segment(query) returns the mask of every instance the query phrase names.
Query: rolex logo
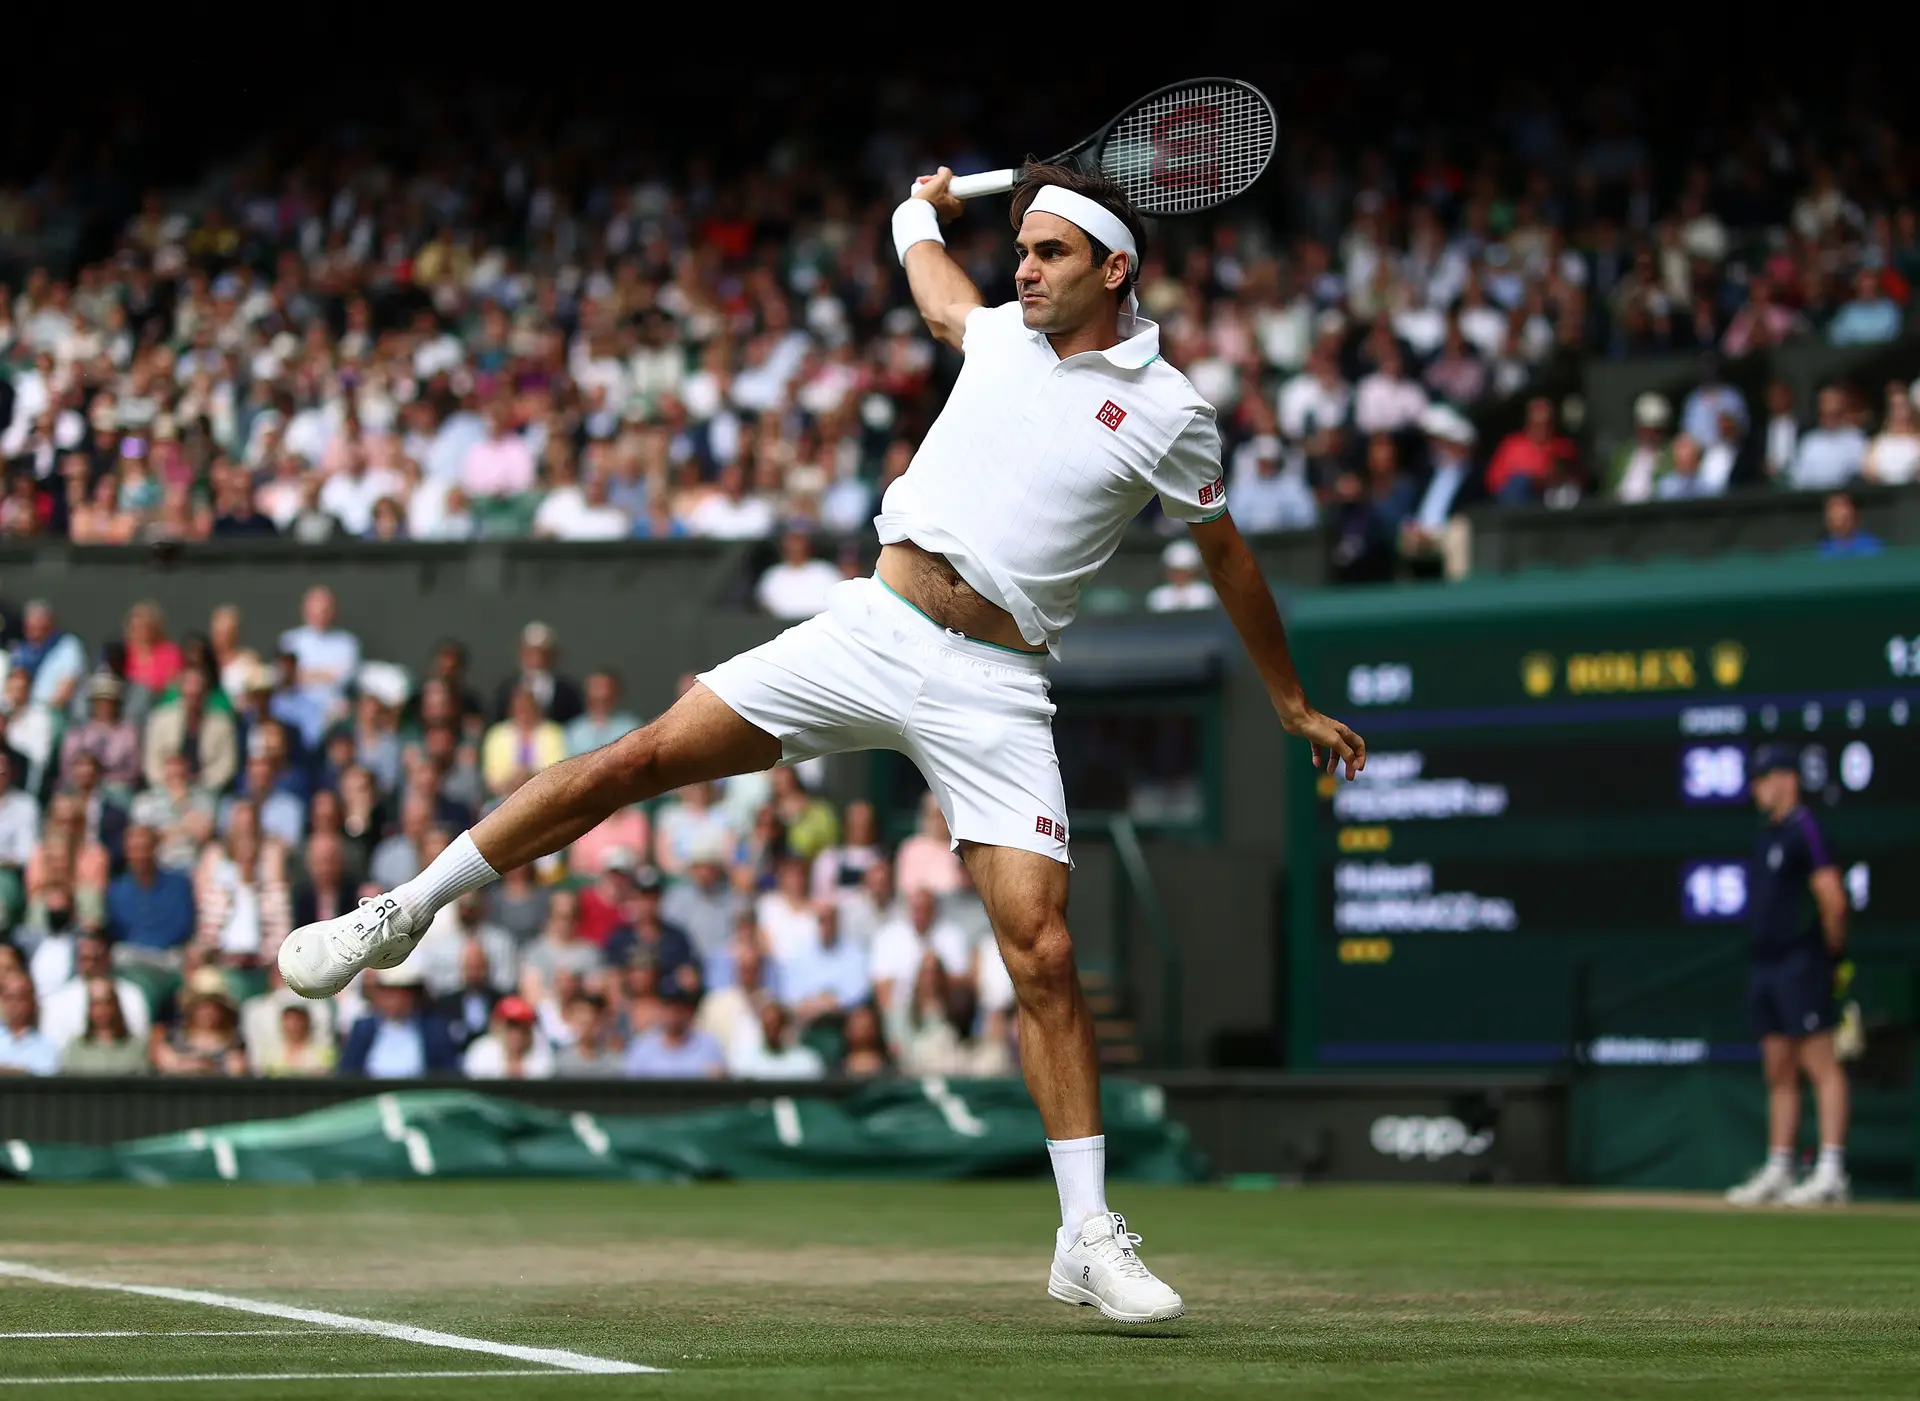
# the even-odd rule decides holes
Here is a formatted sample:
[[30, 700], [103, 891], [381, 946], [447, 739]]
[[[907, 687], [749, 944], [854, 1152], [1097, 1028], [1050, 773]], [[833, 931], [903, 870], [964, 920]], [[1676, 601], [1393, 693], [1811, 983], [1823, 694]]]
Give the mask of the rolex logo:
[[1738, 685], [1743, 677], [1746, 658], [1745, 650], [1737, 641], [1723, 640], [1713, 647], [1710, 654], [1710, 667], [1715, 683], [1721, 687], [1730, 689]]

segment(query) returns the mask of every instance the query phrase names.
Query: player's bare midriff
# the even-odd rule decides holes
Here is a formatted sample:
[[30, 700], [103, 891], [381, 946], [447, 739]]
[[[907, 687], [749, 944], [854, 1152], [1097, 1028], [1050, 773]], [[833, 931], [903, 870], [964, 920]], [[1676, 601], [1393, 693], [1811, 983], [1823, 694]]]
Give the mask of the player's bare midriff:
[[1045, 651], [1026, 642], [1011, 614], [974, 591], [944, 556], [927, 550], [908, 540], [883, 546], [876, 573], [885, 584], [941, 626], [961, 633], [972, 639], [1029, 652]]

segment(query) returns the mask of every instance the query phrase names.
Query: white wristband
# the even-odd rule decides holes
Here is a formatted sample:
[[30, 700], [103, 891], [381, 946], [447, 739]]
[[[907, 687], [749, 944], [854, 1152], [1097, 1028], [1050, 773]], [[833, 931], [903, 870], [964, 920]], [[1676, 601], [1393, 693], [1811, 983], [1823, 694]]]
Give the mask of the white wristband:
[[923, 241], [933, 241], [944, 245], [937, 214], [931, 202], [917, 197], [910, 197], [896, 208], [892, 217], [892, 231], [897, 255], [903, 266], [907, 252], [914, 245]]

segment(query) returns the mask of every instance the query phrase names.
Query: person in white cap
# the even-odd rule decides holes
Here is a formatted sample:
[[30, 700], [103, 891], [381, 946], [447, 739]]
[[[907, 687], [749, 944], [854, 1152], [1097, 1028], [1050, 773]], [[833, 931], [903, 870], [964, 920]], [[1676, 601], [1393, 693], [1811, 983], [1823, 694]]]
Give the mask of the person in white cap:
[[1668, 431], [1672, 413], [1666, 400], [1657, 393], [1644, 392], [1634, 402], [1635, 437], [1630, 444], [1616, 451], [1608, 480], [1609, 493], [1619, 500], [1630, 503], [1646, 502], [1654, 497], [1656, 481], [1672, 471], [1673, 461]]
[[1111, 556], [1132, 520], [1157, 496], [1167, 517], [1183, 523], [1288, 732], [1309, 740], [1314, 760], [1357, 777], [1366, 748], [1354, 731], [1308, 704], [1270, 588], [1228, 513], [1214, 410], [1160, 354], [1159, 327], [1134, 314], [1143, 225], [1117, 185], [1095, 173], [1029, 167], [1011, 202], [1018, 300], [993, 308], [945, 248], [939, 225], [961, 212], [946, 169], [924, 179], [893, 215], [895, 242], [918, 310], [938, 340], [965, 353], [964, 369], [905, 472], [888, 487], [875, 525], [883, 548], [875, 575], [836, 584], [824, 612], [702, 675], [663, 717], [608, 746], [541, 771], [416, 877], [346, 918], [296, 929], [279, 954], [288, 986], [311, 997], [333, 994], [361, 967], [399, 964], [440, 906], [569, 843], [619, 808], [694, 783], [858, 749], [901, 750], [923, 771], [991, 919], [1018, 1006], [1022, 1069], [1048, 1138], [1061, 1203], [1048, 1294], [1133, 1324], [1179, 1317], [1184, 1303], [1139, 1260], [1138, 1239], [1106, 1202], [1097, 1048], [1067, 929], [1068, 825], [1045, 662], [1076, 613], [1081, 587]]
[[1203, 560], [1198, 546], [1191, 539], [1175, 539], [1162, 550], [1161, 560], [1165, 573], [1165, 581], [1148, 592], [1145, 603], [1150, 612], [1163, 613], [1218, 607], [1219, 600], [1211, 584], [1201, 578]]

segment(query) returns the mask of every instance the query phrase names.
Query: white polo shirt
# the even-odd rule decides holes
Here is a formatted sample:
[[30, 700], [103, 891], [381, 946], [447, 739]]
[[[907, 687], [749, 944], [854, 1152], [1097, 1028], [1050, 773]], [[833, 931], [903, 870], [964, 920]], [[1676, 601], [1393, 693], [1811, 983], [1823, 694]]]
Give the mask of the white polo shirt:
[[1044, 334], [1026, 329], [1017, 301], [969, 313], [962, 342], [966, 361], [948, 400], [905, 473], [888, 489], [875, 523], [882, 544], [908, 540], [946, 557], [969, 586], [1010, 613], [1027, 642], [1052, 648], [1075, 614], [1081, 587], [1114, 553], [1128, 524], [1157, 492], [1167, 516], [1191, 523], [1223, 515], [1226, 498], [1214, 410], [1159, 353], [1158, 326], [1144, 319], [1122, 316], [1120, 331], [1129, 338], [1106, 350], [1058, 358]]

